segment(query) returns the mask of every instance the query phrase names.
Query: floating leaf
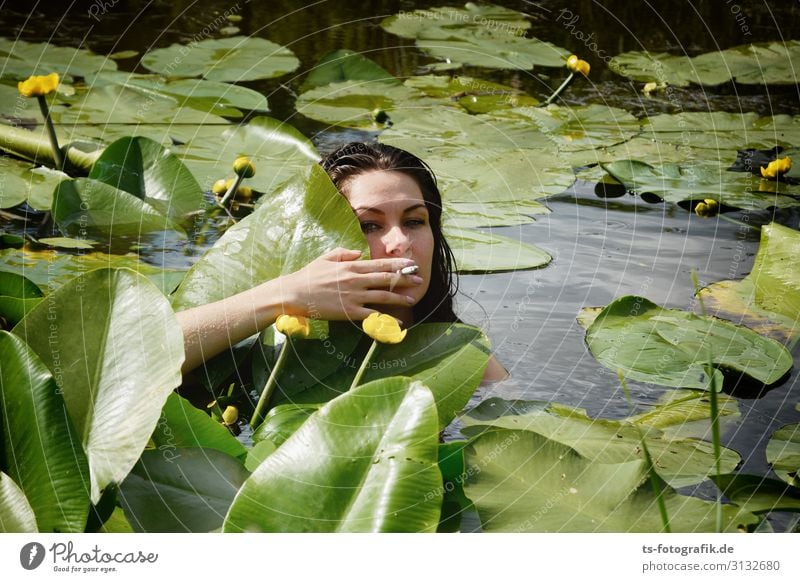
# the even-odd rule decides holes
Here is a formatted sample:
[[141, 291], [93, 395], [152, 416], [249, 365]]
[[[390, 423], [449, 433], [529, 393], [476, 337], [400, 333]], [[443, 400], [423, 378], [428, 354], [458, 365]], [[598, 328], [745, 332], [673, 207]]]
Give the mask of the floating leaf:
[[13, 272], [0, 271], [0, 315], [11, 327], [19, 322], [25, 315], [29, 311], [42, 300], [43, 294], [39, 287], [27, 278]]
[[649, 193], [673, 203], [696, 200], [713, 199], [726, 206], [745, 209], [764, 209], [774, 207], [785, 207], [800, 206], [800, 201], [793, 196], [800, 196], [800, 187], [773, 180], [758, 179], [749, 174], [728, 171], [723, 165], [694, 163], [683, 165], [667, 163], [655, 166], [638, 160], [622, 160], [601, 164], [603, 169], [620, 182], [629, 190], [642, 194]]
[[787, 485], [780, 481], [760, 476], [741, 474], [727, 474], [723, 475], [710, 477], [726, 498], [750, 512], [758, 514], [774, 511], [800, 511], [800, 490]]
[[677, 86], [686, 86], [692, 83], [702, 85], [717, 85], [731, 80], [743, 84], [796, 84], [798, 79], [792, 63], [800, 59], [800, 40], [743, 45], [720, 51], [715, 51], [692, 57], [665, 53], [629, 52], [613, 57], [608, 65], [612, 71], [636, 81], [648, 81], [664, 82]]
[[174, 44], [169, 47], [151, 50], [142, 57], [141, 62], [144, 67], [157, 73], [171, 76], [194, 77], [201, 76], [212, 81], [238, 82], [278, 77], [293, 71], [299, 66], [300, 62], [289, 49], [262, 38], [237, 36], [223, 39], [207, 39], [185, 45]]
[[766, 456], [774, 472], [784, 481], [796, 487], [800, 487], [800, 452], [800, 423], [786, 425], [773, 432], [767, 445]]
[[212, 248], [194, 265], [173, 297], [173, 305], [178, 310], [215, 301], [249, 289], [260, 283], [300, 269], [319, 256], [339, 246], [366, 251], [367, 246], [358, 222], [345, 198], [339, 194], [321, 167], [314, 165], [282, 191], [264, 202], [250, 215], [228, 230]]
[[721, 281], [701, 290], [699, 295], [704, 299], [707, 309], [714, 310], [714, 314], [747, 326], [764, 335], [768, 335], [786, 343], [794, 341], [800, 331], [800, 277], [795, 266], [796, 259], [800, 254], [800, 233], [777, 223], [772, 223], [761, 227], [761, 243], [751, 272], [742, 281]]
[[166, 456], [160, 451], [145, 451], [120, 488], [120, 500], [130, 523], [137, 532], [209, 532], [219, 529], [234, 497], [249, 475], [241, 462], [217, 450], [198, 448], [176, 448], [171, 456]]
[[34, 209], [41, 210], [47, 210], [51, 207], [53, 191], [59, 182], [70, 177], [65, 173], [43, 167], [37, 167], [26, 162], [3, 156], [0, 159], [0, 171], [3, 176], [3, 180], [0, 184], [0, 208], [11, 208], [25, 202]]
[[41, 238], [31, 242], [35, 245], [40, 245], [52, 248], [71, 249], [92, 249], [94, 246], [94, 241], [90, 241], [65, 237], [49, 237], [45, 238]]
[[792, 355], [778, 342], [759, 335], [747, 328], [709, 317], [702, 317], [688, 312], [662, 308], [642, 297], [626, 296], [616, 300], [604, 308], [587, 330], [586, 341], [593, 356], [604, 366], [614, 371], [621, 370], [627, 379], [675, 387], [710, 389], [710, 381], [705, 370], [709, 357], [715, 366], [715, 383], [718, 388], [722, 386], [723, 378], [719, 368], [742, 373], [768, 385], [780, 379], [792, 366]]
[[269, 410], [262, 423], [253, 435], [254, 442], [270, 441], [276, 447], [282, 444], [315, 412], [320, 408], [322, 404], [299, 404], [289, 403], [276, 406]]
[[[133, 195], [140, 199], [163, 215], [179, 223], [185, 223], [193, 215], [203, 211], [205, 204], [202, 190], [192, 174], [176, 156], [156, 142], [144, 137], [121, 138], [109, 145], [95, 162], [89, 174], [89, 178], [102, 182]], [[86, 201], [91, 208], [92, 201]]]
[[441, 60], [491, 68], [530, 69], [537, 65], [556, 67], [564, 65], [569, 54], [566, 50], [538, 39], [524, 37], [530, 24], [522, 13], [495, 5], [478, 5], [468, 2], [463, 9], [444, 7], [398, 14], [385, 19], [380, 25], [387, 31], [402, 37], [416, 39], [417, 46], [426, 53]]
[[136, 196], [99, 181], [86, 178], [78, 178], [61, 182], [54, 191], [53, 216], [60, 229], [73, 236], [85, 236], [89, 234], [100, 237], [137, 236], [147, 233], [168, 230], [174, 230], [180, 233], [185, 232], [179, 225], [153, 207]]
[[5, 331], [0, 331], [0, 400], [3, 410], [2, 434], [4, 453], [3, 465], [20, 488], [35, 514], [38, 530], [43, 533], [64, 532], [83, 532], [89, 509], [89, 492], [87, 486], [89, 468], [78, 435], [65, 412], [64, 401], [60, 393], [61, 381], [61, 368], [56, 368], [55, 378], [36, 354], [19, 338]]
[[304, 91], [334, 83], [346, 81], [383, 81], [389, 84], [401, 84], [391, 74], [372, 60], [356, 52], [346, 49], [341, 49], [329, 53], [322, 57], [307, 76], [301, 88]]
[[165, 456], [174, 455], [177, 448], [198, 447], [218, 450], [232, 457], [244, 459], [248, 451], [228, 430], [203, 411], [198, 409], [176, 393], [171, 393], [167, 399], [155, 430], [151, 438], [154, 444]]
[[[465, 448], [468, 475], [464, 491], [476, 506], [484, 532], [663, 532], [663, 526], [645, 461], [607, 464], [585, 458], [570, 447], [528, 431], [494, 429], [484, 433]], [[680, 495], [663, 483], [662, 498], [666, 506], [671, 532], [715, 532], [716, 503]], [[722, 507], [722, 531], [736, 531], [739, 523], [755, 523], [758, 518], [732, 505]]]
[[436, 408], [430, 391], [420, 383], [397, 377], [372, 382], [356, 388], [326, 404], [260, 465], [240, 489], [225, 519], [224, 531], [323, 532], [376, 532], [387, 531], [412, 532], [435, 531], [439, 518], [442, 482], [437, 463], [437, 433]]
[[[622, 420], [590, 418], [583, 409], [573, 408], [558, 404], [534, 401], [505, 401], [498, 398], [489, 398], [460, 418], [468, 428], [462, 432], [470, 436], [484, 431], [488, 427], [531, 431], [570, 447], [588, 459], [601, 463], [620, 463], [646, 460], [641, 441], [643, 437], [658, 475], [673, 487], [681, 487], [702, 482], [715, 470], [715, 458], [712, 443], [680, 436], [684, 417], [674, 408], [666, 414], [660, 406], [648, 417], [633, 417]], [[721, 455], [722, 471], [733, 471], [741, 460], [735, 451], [723, 447]], [[654, 427], [653, 419], [660, 411], [662, 428]], [[736, 407], [735, 400], [731, 399], [732, 403], [726, 405]], [[673, 428], [676, 434], [670, 434], [668, 428]], [[668, 424], [663, 423], [669, 413]], [[706, 437], [711, 436], [706, 426]], [[731, 411], [723, 408], [725, 415]], [[704, 412], [709, 412], [706, 406]]]
[[67, 410], [88, 457], [91, 482], [91, 499], [94, 504], [108, 485], [121, 482], [138, 458], [157, 423], [165, 400], [181, 380], [180, 370], [184, 357], [181, 329], [168, 303], [159, 290], [143, 276], [125, 269], [103, 269], [90, 272], [69, 282], [48, 295], [48, 300], [35, 307], [13, 331], [23, 338], [51, 370], [62, 391]]
[[33, 43], [18, 39], [0, 38], [0, 52], [4, 57], [4, 64], [0, 72], [0, 77], [23, 81], [31, 75], [45, 75], [56, 71], [62, 78], [70, 76], [87, 77], [99, 71], [111, 71], [116, 70], [116, 63], [104, 56], [97, 55], [88, 50], [57, 46], [47, 43]]
[[18, 487], [11, 477], [0, 471], [0, 533], [37, 533], [36, 517], [22, 490]]
[[456, 258], [457, 271], [463, 273], [486, 273], [529, 269], [541, 267], [549, 263], [553, 259], [550, 255], [537, 247], [504, 236], [457, 228], [448, 227], [445, 231], [445, 236]]

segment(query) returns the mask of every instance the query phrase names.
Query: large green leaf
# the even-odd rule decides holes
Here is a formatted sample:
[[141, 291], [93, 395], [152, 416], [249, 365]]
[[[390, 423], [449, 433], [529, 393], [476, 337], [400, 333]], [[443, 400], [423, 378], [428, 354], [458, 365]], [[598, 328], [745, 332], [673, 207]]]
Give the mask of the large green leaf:
[[699, 292], [705, 302], [706, 308], [714, 311], [715, 315], [746, 325], [764, 335], [768, 335], [786, 343], [793, 341], [800, 332], [800, 274], [795, 267], [796, 258], [800, 255], [800, 233], [775, 222], [761, 227], [761, 243], [751, 272], [742, 281], [723, 281], [715, 283]]
[[[648, 472], [644, 460], [607, 464], [588, 459], [567, 446], [529, 431], [495, 429], [485, 432], [466, 447], [467, 477], [465, 492], [476, 506], [484, 531], [520, 532], [664, 532], [652, 485], [648, 481]], [[666, 506], [671, 532], [715, 532], [715, 503], [680, 495], [663, 483], [662, 497]], [[736, 531], [739, 523], [754, 523], [758, 518], [732, 505], [722, 507], [723, 531]]]
[[151, 438], [155, 446], [166, 455], [173, 454], [177, 448], [201, 447], [218, 450], [232, 457], [243, 459], [248, 454], [243, 444], [233, 436], [230, 431], [203, 411], [196, 408], [185, 399], [175, 393], [171, 393], [167, 399], [154, 432]]
[[322, 404], [298, 404], [290, 403], [276, 406], [269, 410], [262, 423], [253, 435], [254, 442], [258, 443], [268, 441], [279, 447], [315, 412], [320, 408]]
[[446, 227], [445, 232], [446, 238], [455, 256], [457, 269], [460, 273], [486, 273], [529, 269], [541, 267], [549, 263], [553, 259], [548, 253], [532, 245], [500, 235], [473, 230], [451, 227]]
[[796, 487], [800, 487], [800, 442], [800, 423], [786, 424], [771, 435], [766, 451], [767, 460], [776, 474], [783, 480]]
[[678, 202], [708, 199], [714, 199], [726, 206], [745, 209], [763, 209], [773, 207], [785, 207], [800, 206], [800, 201], [795, 197], [800, 195], [800, 186], [789, 185], [784, 182], [760, 179], [746, 173], [727, 171], [726, 166], [716, 163], [692, 163], [683, 165], [671, 163], [653, 165], [637, 160], [621, 160], [613, 162], [600, 164], [606, 171], [629, 190], [642, 194], [647, 193], [656, 195], [670, 202]]
[[133, 195], [142, 200], [161, 214], [179, 223], [187, 221], [192, 215], [202, 211], [205, 204], [202, 190], [191, 173], [176, 156], [154, 141], [144, 137], [121, 138], [109, 145], [95, 162], [89, 175], [90, 179], [96, 180]]
[[140, 261], [138, 257], [129, 255], [115, 255], [93, 252], [77, 255], [64, 253], [51, 249], [35, 250], [27, 247], [22, 249], [0, 249], [0, 270], [22, 273], [33, 282], [50, 292], [70, 280], [91, 270], [101, 268], [125, 268], [133, 270], [147, 277], [166, 295], [174, 290], [183, 277], [184, 272], [156, 266]]
[[100, 237], [117, 237], [124, 236], [137, 237], [146, 233], [169, 230], [183, 233], [182, 228], [168, 217], [146, 202], [134, 195], [102, 182], [86, 178], [62, 181], [55, 190], [52, 212], [54, 220], [65, 233], [81, 237], [89, 235]]
[[18, 80], [23, 80], [32, 75], [45, 75], [56, 71], [62, 78], [68, 75], [84, 77], [89, 76], [99, 71], [111, 71], [116, 70], [116, 62], [104, 56], [97, 55], [86, 49], [56, 46], [46, 42], [42, 43], [34, 43], [14, 38], [0, 38], [0, 54], [5, 62], [0, 70], [0, 77]]
[[435, 532], [440, 512], [442, 479], [437, 464], [437, 443], [438, 427], [433, 396], [425, 386], [406, 378], [389, 378], [363, 385], [326, 404], [260, 465], [240, 489], [225, 519], [224, 531], [321, 532], [376, 532], [389, 531], [412, 532]]
[[491, 4], [479, 5], [469, 2], [463, 8], [441, 7], [399, 14], [386, 19], [380, 24], [387, 31], [402, 37], [416, 39], [417, 46], [425, 52], [441, 60], [492, 68], [530, 69], [537, 65], [556, 67], [564, 65], [569, 52], [550, 43], [533, 38], [525, 38], [525, 32], [530, 26], [523, 13]]
[[372, 60], [359, 53], [346, 49], [341, 49], [329, 53], [322, 57], [309, 73], [302, 86], [303, 91], [337, 82], [348, 81], [385, 81], [392, 84], [400, 84], [391, 74]]
[[345, 198], [339, 194], [321, 167], [314, 165], [282, 191], [259, 206], [257, 210], [228, 230], [212, 248], [194, 265], [173, 297], [173, 304], [178, 310], [219, 300], [251, 288], [261, 282], [298, 270], [322, 254], [338, 246], [367, 251], [367, 246], [358, 222]]
[[14, 333], [23, 338], [51, 370], [62, 391], [67, 410], [89, 460], [92, 502], [96, 503], [102, 492], [108, 485], [121, 482], [136, 461], [157, 424], [161, 410], [169, 394], [181, 381], [180, 369], [184, 359], [182, 332], [169, 304], [159, 290], [143, 276], [126, 269], [98, 269], [76, 278], [50, 294], [13, 329]]
[[185, 45], [174, 44], [169, 47], [151, 50], [142, 57], [141, 64], [146, 68], [157, 73], [171, 76], [194, 77], [201, 76], [209, 80], [238, 82], [277, 77], [293, 71], [299, 66], [300, 62], [289, 49], [262, 38], [236, 36], [222, 39], [207, 39]]
[[753, 513], [762, 513], [774, 511], [787, 511], [800, 512], [800, 489], [789, 486], [780, 481], [760, 476], [741, 474], [725, 474], [723, 475], [710, 477], [727, 499]]
[[[664, 391], [651, 409], [634, 415], [627, 419], [632, 423], [660, 430], [663, 434], [662, 438], [671, 439], [697, 438], [708, 441], [712, 440], [711, 426], [712, 408], [708, 392], [682, 389]], [[717, 394], [717, 419], [722, 431], [740, 421], [741, 417], [737, 399], [723, 394]]]
[[89, 492], [87, 486], [89, 468], [78, 436], [66, 413], [60, 385], [40, 359], [22, 340], [7, 332], [0, 330], [0, 401], [3, 413], [2, 432], [5, 458], [3, 465], [22, 490], [36, 515], [36, 522], [40, 532], [82, 532], [86, 523], [89, 507]]
[[37, 167], [28, 163], [10, 157], [0, 156], [0, 170], [3, 176], [3, 181], [0, 185], [0, 208], [10, 208], [26, 201], [31, 207], [40, 210], [47, 210], [51, 207], [53, 190], [59, 182], [69, 177], [68, 175], [58, 171], [43, 167]]
[[[673, 411], [664, 430], [646, 424], [644, 419], [634, 417], [622, 420], [590, 418], [584, 410], [557, 404], [534, 401], [507, 401], [491, 397], [460, 418], [468, 428], [462, 432], [469, 435], [480, 433], [490, 427], [531, 431], [570, 447], [588, 459], [601, 463], [620, 463], [645, 459], [642, 444], [643, 438], [651, 456], [657, 473], [673, 487], [681, 487], [702, 482], [715, 470], [715, 458], [712, 444], [698, 439], [672, 435], [666, 429], [670, 426], [680, 432], [683, 419]], [[721, 457], [722, 471], [733, 471], [741, 460], [735, 451], [723, 447]], [[711, 438], [707, 432], [704, 437]]]
[[538, 100], [513, 87], [477, 78], [465, 76], [453, 76], [426, 75], [410, 77], [403, 83], [408, 87], [421, 91], [428, 97], [442, 99], [457, 103], [468, 112], [473, 114], [484, 113], [500, 109], [508, 109], [513, 107], [534, 106], [539, 104]]
[[715, 368], [717, 390], [721, 388], [723, 379], [720, 368], [745, 374], [764, 384], [772, 384], [781, 378], [792, 366], [792, 356], [780, 343], [757, 334], [747, 328], [709, 317], [703, 317], [687, 312], [662, 308], [642, 297], [626, 296], [616, 300], [604, 308], [587, 330], [586, 341], [593, 356], [604, 366], [614, 371], [621, 370], [628, 379], [675, 387], [710, 389], [710, 380], [705, 371], [709, 356]]
[[792, 64], [800, 58], [800, 40], [787, 40], [789, 41], [743, 45], [720, 51], [709, 52], [693, 57], [665, 53], [629, 52], [613, 57], [609, 64], [612, 71], [637, 81], [650, 81], [665, 82], [678, 86], [686, 86], [692, 83], [703, 85], [716, 85], [732, 80], [744, 84], [798, 84], [798, 76]]
[[188, 107], [201, 111], [221, 116], [237, 118], [242, 117], [242, 112], [251, 110], [268, 111], [269, 107], [265, 96], [251, 89], [232, 84], [200, 79], [179, 79], [150, 75], [116, 72], [112, 74], [107, 73], [98, 75], [91, 80], [92, 87], [109, 82], [138, 88], [157, 95], [165, 95], [175, 99], [180, 107]]
[[0, 533], [37, 533], [36, 517], [23, 492], [7, 474], [0, 472]]
[[145, 451], [120, 488], [119, 496], [127, 518], [137, 532], [207, 532], [219, 529], [234, 497], [249, 475], [241, 462], [215, 449], [191, 448], [178, 448], [168, 457], [161, 451]]
[[[424, 383], [433, 394], [436, 404], [440, 430], [445, 428], [459, 411], [466, 405], [481, 381], [490, 353], [488, 340], [480, 329], [462, 324], [436, 323], [422, 323], [410, 328], [404, 340], [399, 345], [379, 344], [365, 370], [363, 382], [398, 376], [403, 376]], [[362, 361], [363, 351], [359, 356], [343, 354], [342, 364], [338, 371], [304, 392], [293, 394], [287, 399], [299, 403], [316, 403], [325, 401], [348, 390]]]
[[720, 159], [729, 156], [732, 163], [735, 158], [732, 152], [748, 147], [752, 148], [769, 149], [777, 145], [788, 147], [800, 145], [800, 117], [783, 114], [767, 117], [760, 117], [755, 113], [733, 113], [716, 111], [714, 112], [687, 112], [651, 116], [642, 124], [643, 137], [654, 139], [664, 147], [669, 144], [683, 150], [691, 148], [704, 148], [716, 150]]
[[42, 300], [43, 294], [39, 287], [28, 279], [16, 273], [4, 271], [0, 271], [0, 315], [8, 324], [12, 326], [19, 322], [25, 315], [29, 311]]

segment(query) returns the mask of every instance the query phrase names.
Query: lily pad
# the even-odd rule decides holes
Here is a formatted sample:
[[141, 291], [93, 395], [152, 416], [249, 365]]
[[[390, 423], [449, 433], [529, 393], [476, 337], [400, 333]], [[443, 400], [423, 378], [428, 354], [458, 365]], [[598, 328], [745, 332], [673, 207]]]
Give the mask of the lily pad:
[[237, 36], [221, 39], [207, 39], [185, 45], [174, 44], [167, 48], [160, 48], [149, 51], [141, 58], [141, 64], [147, 69], [163, 75], [189, 77], [202, 77], [212, 81], [235, 82], [274, 78], [292, 72], [299, 66], [300, 62], [289, 49], [262, 38], [254, 37]]
[[321, 532], [434, 532], [440, 513], [442, 480], [437, 463], [437, 433], [436, 407], [430, 391], [422, 384], [405, 378], [395, 377], [376, 381], [359, 387], [326, 404], [307, 421], [282, 445], [262, 462], [240, 489], [225, 519], [224, 531]]
[[479, 5], [469, 2], [462, 8], [443, 7], [398, 14], [385, 19], [380, 25], [387, 31], [402, 37], [415, 39], [419, 49], [441, 60], [490, 68], [531, 69], [536, 65], [555, 67], [564, 65], [569, 54], [566, 50], [535, 38], [526, 38], [525, 34], [530, 25], [523, 13], [491, 4]]
[[334, 83], [346, 81], [384, 81], [390, 84], [401, 84], [398, 80], [382, 67], [372, 60], [359, 53], [346, 49], [342, 49], [326, 54], [310, 71], [301, 88], [304, 91]]
[[715, 283], [699, 291], [706, 307], [716, 315], [747, 326], [762, 334], [772, 337], [787, 344], [793, 342], [800, 332], [800, 278], [794, 265], [800, 250], [800, 233], [777, 223], [772, 223], [761, 227], [761, 243], [751, 272], [742, 281], [723, 281]]
[[4, 58], [4, 64], [0, 72], [0, 77], [18, 80], [23, 80], [32, 75], [45, 75], [56, 71], [62, 78], [72, 76], [87, 77], [99, 71], [111, 71], [116, 70], [116, 63], [105, 56], [97, 55], [86, 49], [79, 49], [68, 47], [56, 46], [46, 42], [40, 43], [34, 43], [18, 39], [0, 38], [0, 53]]
[[771, 436], [766, 449], [767, 460], [776, 474], [784, 481], [796, 487], [800, 487], [800, 452], [800, 423], [786, 424], [774, 432]]
[[710, 477], [726, 498], [749, 511], [756, 514], [774, 511], [783, 511], [800, 512], [800, 490], [787, 485], [780, 481], [760, 476], [741, 474], [725, 474], [718, 477], [714, 476]]
[[249, 289], [262, 282], [296, 271], [321, 255], [339, 246], [363, 250], [366, 256], [368, 249], [359, 224], [345, 198], [340, 195], [322, 168], [315, 164], [282, 191], [264, 202], [250, 215], [228, 230], [206, 254], [189, 271], [173, 297], [173, 306], [178, 310], [213, 302]]
[[623, 160], [601, 164], [603, 169], [628, 189], [641, 194], [648, 193], [674, 203], [694, 200], [713, 199], [726, 206], [745, 209], [764, 209], [774, 207], [782, 208], [800, 206], [800, 201], [794, 196], [800, 196], [800, 186], [789, 185], [784, 182], [756, 178], [752, 175], [729, 171], [722, 164], [710, 164], [694, 163], [682, 165], [669, 163], [654, 166], [638, 160]]
[[800, 40], [742, 45], [721, 51], [715, 51], [692, 57], [665, 53], [629, 52], [613, 57], [608, 66], [612, 71], [636, 81], [649, 82], [664, 82], [677, 86], [687, 86], [691, 83], [702, 85], [716, 85], [732, 80], [738, 83], [759, 85], [782, 84], [797, 84], [797, 75], [792, 63], [800, 59]]
[[446, 227], [445, 236], [455, 256], [457, 269], [461, 273], [487, 273], [520, 270], [538, 268], [547, 264], [553, 259], [548, 253], [534, 246], [505, 236], [453, 227]]
[[13, 330], [16, 335], [24, 339], [53, 373], [57, 385], [62, 390], [67, 411], [81, 441], [89, 461], [91, 500], [96, 503], [107, 486], [121, 482], [138, 458], [158, 421], [161, 409], [169, 394], [181, 381], [180, 369], [184, 358], [181, 329], [166, 299], [156, 287], [141, 275], [125, 269], [101, 269], [84, 274], [49, 294], [47, 301], [39, 304]]
[[3, 464], [22, 491], [36, 516], [36, 526], [42, 533], [65, 532], [82, 532], [86, 523], [89, 507], [88, 475], [89, 467], [80, 443], [81, 439], [65, 411], [64, 402], [54, 377], [39, 357], [19, 338], [5, 331], [0, 331], [0, 357], [3, 363], [0, 373], [0, 400], [3, 410], [2, 432], [4, 455]]
[[24, 493], [9, 475], [0, 471], [0, 533], [37, 533], [36, 517]]
[[[484, 433], [465, 448], [468, 480], [464, 492], [471, 499], [479, 513], [483, 530], [489, 532], [663, 532], [664, 528], [645, 462], [640, 460], [614, 464], [600, 463], [583, 456], [570, 447], [530, 431], [493, 429]], [[663, 483], [662, 498], [666, 506], [671, 532], [715, 532], [716, 503], [680, 495]], [[755, 523], [759, 519], [733, 505], [725, 505], [722, 509], [722, 531], [736, 531], [740, 523]]]
[[121, 486], [119, 496], [127, 518], [136, 532], [208, 532], [218, 530], [237, 491], [250, 475], [241, 462], [217, 450], [198, 448], [175, 448], [168, 457], [161, 451], [145, 451]]
[[710, 389], [711, 384], [705, 368], [710, 357], [715, 368], [714, 373], [717, 390], [722, 387], [723, 377], [720, 368], [749, 376], [758, 381], [768, 385], [778, 381], [792, 366], [792, 357], [786, 348], [776, 341], [759, 335], [747, 328], [714, 318], [699, 316], [688, 312], [662, 308], [642, 297], [626, 296], [616, 300], [604, 308], [587, 330], [586, 341], [593, 356], [604, 366], [615, 371], [620, 370], [631, 380], [675, 387]]
[[[694, 438], [686, 438], [681, 435], [683, 421], [692, 417], [682, 415], [680, 410], [674, 407], [667, 413], [660, 406], [648, 417], [633, 417], [622, 420], [615, 420], [589, 417], [583, 409], [573, 408], [558, 404], [534, 401], [505, 401], [498, 398], [489, 398], [460, 418], [465, 425], [464, 434], [470, 436], [481, 433], [489, 427], [531, 431], [570, 447], [588, 459], [601, 463], [620, 463], [646, 460], [641, 443], [644, 439], [658, 475], [673, 487], [681, 487], [702, 482], [715, 470], [715, 458], [712, 443]], [[741, 459], [735, 451], [722, 448], [721, 465], [726, 472], [735, 469]], [[653, 418], [660, 413], [661, 427], [654, 426]], [[732, 404], [728, 404], [725, 413], [730, 414], [730, 407], [736, 410], [735, 400], [731, 399]], [[697, 407], [708, 414], [708, 407]], [[708, 430], [703, 436], [710, 437]]]
[[29, 163], [0, 155], [0, 171], [4, 177], [0, 187], [0, 208], [11, 208], [26, 201], [33, 209], [42, 210], [47, 210], [51, 207], [54, 188], [63, 180], [69, 178], [68, 174], [44, 167], [38, 167]]
[[25, 314], [41, 301], [44, 295], [37, 285], [28, 279], [16, 273], [4, 271], [0, 271], [0, 316], [11, 326], [15, 325], [24, 318]]

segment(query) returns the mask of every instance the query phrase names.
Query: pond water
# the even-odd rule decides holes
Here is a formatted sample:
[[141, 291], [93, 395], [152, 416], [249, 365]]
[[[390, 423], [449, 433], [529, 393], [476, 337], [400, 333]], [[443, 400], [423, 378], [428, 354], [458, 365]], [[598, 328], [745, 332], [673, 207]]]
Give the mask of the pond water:
[[[499, 358], [513, 374], [510, 380], [480, 390], [473, 401], [489, 396], [549, 400], [586, 408], [591, 416], [621, 417], [629, 413], [615, 374], [601, 367], [588, 352], [575, 317], [583, 306], [602, 306], [621, 295], [640, 294], [659, 304], [682, 309], [693, 309], [692, 269], [703, 284], [747, 275], [758, 247], [759, 233], [736, 222], [741, 212], [704, 220], [673, 204], [650, 204], [628, 193], [615, 197], [599, 196], [593, 183], [579, 181], [571, 189], [544, 201], [551, 211], [529, 225], [493, 229], [501, 234], [542, 247], [554, 257], [545, 269], [499, 274], [462, 276], [459, 303], [464, 320], [484, 327], [492, 340]], [[592, 64], [591, 82], [575, 83], [564, 97], [565, 104], [600, 103], [623, 108], [638, 116], [685, 111], [755, 112], [764, 115], [800, 113], [797, 86], [732, 86], [676, 89], [674, 98], [643, 99], [639, 86], [609, 72], [601, 57], [631, 50], [665, 51], [692, 55], [747, 43], [800, 37], [800, 11], [796, 3], [673, 2], [666, 5], [623, 1], [535, 2], [521, 0], [495, 2], [532, 15], [532, 35], [577, 53]], [[439, 2], [395, 0], [351, 4], [332, 0], [312, 3], [273, 0], [269, 2], [241, 2], [240, 34], [261, 36], [291, 48], [303, 63], [296, 73], [274, 80], [243, 83], [267, 95], [273, 116], [289, 122], [311, 138], [323, 154], [346, 141], [372, 138], [374, 134], [331, 127], [296, 114], [293, 102], [305, 72], [326, 52], [346, 47], [366, 55], [398, 77], [423, 73], [432, 61], [407, 41], [386, 33], [377, 23], [396, 12], [443, 4]], [[130, 50], [141, 51], [193, 39], [216, 16], [236, 4], [229, 1], [119, 1], [103, 3], [75, 2], [66, 14], [59, 3], [37, 3], [31, 14], [27, 5], [3, 6], [0, 22], [6, 36], [89, 48], [101, 54]], [[795, 407], [800, 395], [796, 366], [789, 379], [765, 394], [740, 398], [742, 421], [726, 430], [723, 443], [742, 453], [746, 472], [766, 473], [764, 447], [771, 431], [800, 417]], [[542, 98], [561, 77], [550, 78], [551, 68], [531, 71], [490, 71], [467, 66], [462, 73], [508, 84]], [[155, 264], [185, 267], [196, 258], [170, 246], [143, 258]], [[774, 220], [798, 229], [800, 215], [796, 212], [751, 212], [750, 224], [764, 224]], [[639, 405], [654, 402], [665, 389], [631, 382], [633, 398]], [[120, 69], [130, 70], [137, 60], [120, 60]]]

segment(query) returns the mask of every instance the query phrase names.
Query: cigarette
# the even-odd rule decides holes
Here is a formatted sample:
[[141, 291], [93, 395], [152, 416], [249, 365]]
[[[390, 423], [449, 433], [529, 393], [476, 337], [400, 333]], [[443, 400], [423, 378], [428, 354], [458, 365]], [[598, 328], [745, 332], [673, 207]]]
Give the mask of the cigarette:
[[413, 265], [401, 269], [397, 272], [401, 275], [407, 275], [416, 274], [419, 270], [419, 266], [417, 265]]

